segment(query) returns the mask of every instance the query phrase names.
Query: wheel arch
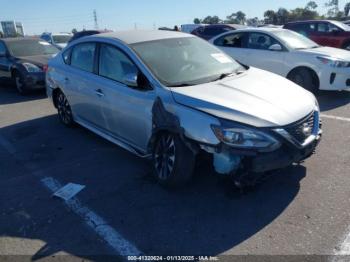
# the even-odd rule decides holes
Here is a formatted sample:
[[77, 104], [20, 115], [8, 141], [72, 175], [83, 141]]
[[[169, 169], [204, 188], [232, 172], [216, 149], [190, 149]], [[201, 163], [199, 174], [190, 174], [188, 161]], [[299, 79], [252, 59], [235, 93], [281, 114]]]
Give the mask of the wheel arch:
[[20, 72], [18, 68], [15, 66], [13, 66], [10, 68], [11, 78], [13, 78], [16, 72]]
[[320, 79], [318, 75], [314, 69], [308, 66], [302, 65], [301, 66], [297, 66], [290, 70], [286, 77], [288, 79], [290, 79], [291, 75], [296, 72], [300, 70], [306, 70], [310, 72], [313, 78], [316, 82], [316, 85], [318, 89], [320, 86]]

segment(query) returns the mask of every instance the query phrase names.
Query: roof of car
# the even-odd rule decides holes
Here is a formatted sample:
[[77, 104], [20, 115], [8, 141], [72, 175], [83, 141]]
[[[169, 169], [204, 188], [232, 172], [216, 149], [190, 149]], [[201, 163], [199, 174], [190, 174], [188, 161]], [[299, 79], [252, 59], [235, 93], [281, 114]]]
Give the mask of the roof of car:
[[163, 39], [179, 38], [188, 37], [193, 37], [195, 36], [185, 33], [177, 32], [173, 31], [155, 30], [146, 31], [140, 30], [131, 30], [129, 31], [122, 31], [106, 33], [90, 36], [89, 37], [111, 38], [118, 39], [122, 41], [127, 44], [133, 44], [143, 42], [153, 41]]
[[288, 30], [286, 29], [274, 27], [246, 27], [248, 28], [239, 29], [233, 32], [240, 32], [249, 31], [266, 32], [274, 32]]
[[7, 42], [15, 42], [27, 40], [41, 40], [40, 38], [36, 37], [14, 37], [12, 38], [1, 38], [2, 41]]
[[303, 23], [307, 23], [322, 22], [333, 22], [333, 20], [306, 20], [302, 21], [296, 21], [285, 23], [288, 24], [294, 24]]
[[61, 32], [57, 33], [51, 32], [45, 32], [41, 34], [44, 35], [73, 35], [71, 33], [67, 32]]

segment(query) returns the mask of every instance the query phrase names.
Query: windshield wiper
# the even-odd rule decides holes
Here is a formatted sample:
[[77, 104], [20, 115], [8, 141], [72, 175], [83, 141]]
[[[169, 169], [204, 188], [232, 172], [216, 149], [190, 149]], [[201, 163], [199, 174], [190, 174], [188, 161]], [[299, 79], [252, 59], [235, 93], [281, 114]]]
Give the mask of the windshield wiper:
[[230, 73], [224, 73], [222, 74], [218, 77], [211, 81], [211, 82], [215, 82], [216, 81], [221, 80], [228, 77], [241, 74], [245, 71], [242, 70], [236, 70]]

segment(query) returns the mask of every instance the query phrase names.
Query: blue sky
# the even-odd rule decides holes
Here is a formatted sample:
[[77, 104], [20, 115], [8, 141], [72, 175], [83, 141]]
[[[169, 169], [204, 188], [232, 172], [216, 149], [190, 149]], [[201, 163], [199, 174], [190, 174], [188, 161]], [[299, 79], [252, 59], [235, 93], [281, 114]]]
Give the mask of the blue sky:
[[[151, 29], [155, 27], [180, 25], [186, 23], [191, 23], [195, 17], [201, 18], [207, 15], [217, 15], [222, 18], [236, 11], [241, 10], [246, 13], [248, 17], [263, 17], [263, 12], [268, 9], [277, 9], [280, 7], [284, 7], [288, 9], [305, 6], [308, 1], [298, 0], [290, 0], [286, 1], [278, 0], [175, 0], [91, 0], [60, 0], [56, 1], [48, 0], [44, 1], [40, 0], [0, 0], [0, 20], [17, 20], [23, 22], [26, 34], [38, 34], [44, 31], [60, 32], [67, 31], [71, 31], [73, 27], [79, 30], [93, 28], [93, 10], [96, 9], [98, 18], [99, 27], [117, 30], [133, 29], [135, 26], [139, 29]], [[320, 13], [325, 13], [324, 4], [327, 0], [316, 0], [319, 6]], [[341, 9], [347, 0], [340, 0]]]

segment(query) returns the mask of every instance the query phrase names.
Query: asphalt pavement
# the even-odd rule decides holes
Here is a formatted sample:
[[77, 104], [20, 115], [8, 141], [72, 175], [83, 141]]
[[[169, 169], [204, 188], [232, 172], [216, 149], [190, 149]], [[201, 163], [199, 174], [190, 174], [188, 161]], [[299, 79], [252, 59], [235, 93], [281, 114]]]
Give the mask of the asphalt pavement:
[[[322, 92], [318, 98], [322, 112], [324, 136], [316, 154], [301, 165], [292, 166], [277, 172], [261, 185], [248, 192], [239, 192], [228, 181], [217, 178], [208, 162], [197, 167], [194, 181], [187, 187], [175, 190], [164, 189], [155, 182], [151, 175], [151, 166], [147, 160], [141, 159], [101, 138], [82, 127], [66, 128], [58, 120], [55, 109], [44, 93], [35, 93], [21, 97], [14, 89], [6, 85], [0, 86], [0, 255], [26, 255], [29, 259], [47, 258], [67, 254], [72, 258], [96, 260], [105, 260], [105, 255], [117, 255], [128, 251], [148, 255], [204, 255], [219, 256], [224, 259], [247, 255], [257, 255], [260, 259], [271, 256], [287, 256], [291, 260], [300, 256], [324, 255], [318, 259], [334, 259], [333, 254], [350, 255], [350, 92]], [[86, 186], [71, 203], [52, 196], [50, 183], [62, 186], [72, 182]]]

